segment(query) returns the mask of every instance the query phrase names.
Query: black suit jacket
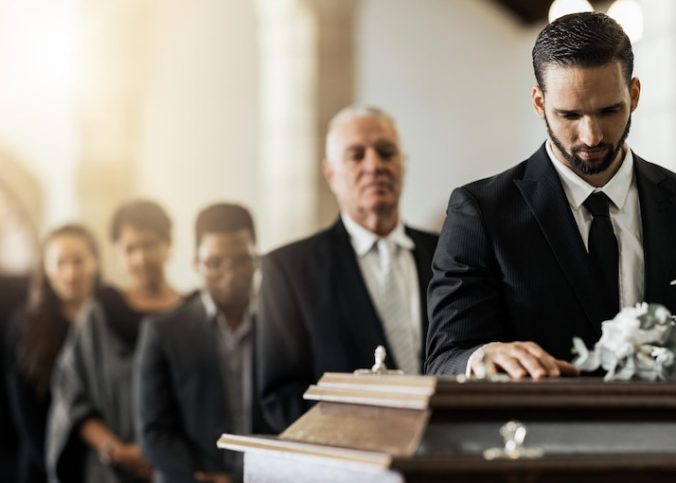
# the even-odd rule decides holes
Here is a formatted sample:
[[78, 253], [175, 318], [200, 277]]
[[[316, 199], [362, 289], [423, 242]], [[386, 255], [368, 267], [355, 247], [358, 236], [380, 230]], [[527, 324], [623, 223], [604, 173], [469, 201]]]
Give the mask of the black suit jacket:
[[[426, 373], [464, 373], [469, 355], [486, 342], [528, 340], [536, 342], [555, 357], [570, 361], [573, 336], [579, 336], [591, 347], [601, 335], [600, 294], [587, 261], [587, 253], [558, 176], [543, 146], [529, 159], [502, 174], [455, 189], [449, 201], [447, 215], [433, 263], [433, 277], [428, 294], [430, 328], [427, 340]], [[676, 275], [676, 258], [673, 253], [676, 242], [676, 174], [634, 156], [635, 171], [641, 211], [645, 265], [644, 301], [665, 304], [673, 313], [676, 309], [676, 288], [668, 284]]]
[[[215, 446], [221, 434], [233, 431], [226, 396], [225, 380], [222, 373], [217, 339], [218, 335], [207, 315], [199, 293], [195, 293], [176, 311], [147, 320], [142, 327], [136, 358], [135, 401], [139, 441], [143, 451], [155, 468], [157, 480], [163, 483], [180, 483], [193, 482], [194, 471], [233, 473], [235, 469], [226, 465], [223, 451]], [[254, 430], [259, 429], [254, 415]]]
[[[257, 332], [259, 393], [261, 408], [267, 422], [274, 431], [281, 431], [303, 413], [310, 405], [302, 400], [302, 393], [326, 371], [349, 372], [361, 368], [370, 368], [374, 361], [374, 349], [379, 345], [388, 346], [382, 325], [370, 297], [347, 232], [340, 218], [332, 227], [309, 238], [288, 245], [270, 253], [262, 261], [262, 283], [258, 316], [259, 328]], [[427, 331], [427, 313], [424, 301], [426, 288], [431, 276], [430, 264], [438, 236], [406, 227], [406, 233], [415, 242], [414, 257], [420, 286], [423, 341]], [[392, 351], [388, 349], [388, 367], [397, 367]]]

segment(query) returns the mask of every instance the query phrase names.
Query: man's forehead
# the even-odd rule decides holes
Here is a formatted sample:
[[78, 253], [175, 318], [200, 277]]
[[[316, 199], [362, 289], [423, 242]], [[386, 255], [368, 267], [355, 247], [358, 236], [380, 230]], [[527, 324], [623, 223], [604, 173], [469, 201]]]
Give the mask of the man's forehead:
[[547, 90], [550, 90], [553, 82], [561, 88], [595, 87], [604, 85], [621, 84], [626, 85], [624, 74], [620, 61], [613, 61], [599, 66], [591, 66], [569, 65], [553, 63], [546, 64], [543, 70], [544, 78]]
[[373, 142], [377, 140], [387, 140], [397, 142], [398, 136], [395, 128], [391, 121], [383, 117], [371, 116], [358, 116], [347, 119], [343, 121], [335, 127], [335, 133], [338, 138], [347, 143], [362, 141], [368, 141]]
[[357, 114], [343, 118], [332, 124], [326, 140], [326, 161], [339, 161], [351, 146], [372, 145], [381, 142], [389, 142], [401, 146], [397, 128], [394, 121], [385, 116]]
[[629, 91], [620, 66], [616, 64], [607, 64], [599, 67], [584, 67], [551, 65], [545, 72], [545, 81], [546, 87], [545, 100], [557, 104], [553, 107], [560, 109], [575, 109], [577, 104], [613, 105], [625, 101]]

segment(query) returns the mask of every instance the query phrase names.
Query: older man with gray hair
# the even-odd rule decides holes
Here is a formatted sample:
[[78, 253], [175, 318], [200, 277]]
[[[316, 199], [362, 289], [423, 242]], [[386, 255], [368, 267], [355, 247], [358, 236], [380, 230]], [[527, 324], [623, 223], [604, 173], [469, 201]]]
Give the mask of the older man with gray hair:
[[309, 407], [302, 399], [302, 393], [326, 371], [348, 372], [373, 365], [373, 350], [380, 344], [387, 348], [389, 365], [413, 374], [420, 373], [428, 321], [424, 295], [431, 276], [431, 262], [438, 236], [413, 229], [403, 224], [398, 210], [404, 174], [404, 157], [395, 120], [378, 108], [353, 106], [342, 110], [331, 120], [326, 140], [326, 155], [323, 165], [324, 175], [338, 202], [341, 214], [332, 226], [310, 237], [275, 250], [264, 258], [259, 316], [257, 376], [260, 401], [266, 421], [274, 430], [281, 431]]

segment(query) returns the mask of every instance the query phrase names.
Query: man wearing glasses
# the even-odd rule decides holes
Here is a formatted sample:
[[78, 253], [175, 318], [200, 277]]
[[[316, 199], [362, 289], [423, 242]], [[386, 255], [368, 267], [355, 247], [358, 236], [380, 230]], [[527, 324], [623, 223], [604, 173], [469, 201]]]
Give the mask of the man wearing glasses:
[[219, 483], [241, 480], [241, 461], [236, 454], [219, 450], [215, 443], [222, 433], [250, 433], [254, 430], [253, 399], [253, 321], [250, 311], [256, 266], [254, 225], [250, 213], [241, 206], [229, 204], [215, 204], [201, 211], [196, 221], [196, 249], [195, 266], [203, 286], [176, 312], [149, 320], [142, 329], [137, 355], [136, 412], [142, 450], [156, 469], [155, 481], [180, 483], [197, 481]]

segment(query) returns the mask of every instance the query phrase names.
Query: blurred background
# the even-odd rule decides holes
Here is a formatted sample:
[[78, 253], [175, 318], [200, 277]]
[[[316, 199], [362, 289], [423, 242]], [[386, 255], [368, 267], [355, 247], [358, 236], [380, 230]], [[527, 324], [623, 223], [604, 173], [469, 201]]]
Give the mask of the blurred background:
[[[40, 234], [65, 221], [82, 221], [94, 230], [103, 246], [107, 276], [115, 280], [122, 276], [114, 261], [107, 231], [111, 215], [120, 202], [139, 196], [156, 200], [168, 210], [174, 221], [174, 248], [168, 276], [178, 288], [188, 290], [196, 283], [192, 268], [194, 219], [198, 210], [217, 200], [236, 201], [248, 206], [257, 218], [261, 253], [313, 232], [334, 220], [337, 208], [320, 172], [326, 122], [340, 108], [353, 102], [380, 106], [397, 118], [408, 160], [406, 185], [402, 201], [404, 219], [412, 225], [438, 231], [453, 187], [499, 172], [528, 157], [545, 140], [545, 128], [530, 107], [530, 90], [534, 82], [529, 54], [538, 31], [546, 24], [550, 1], [535, 0], [0, 0], [0, 272], [21, 273], [32, 267]], [[646, 159], [676, 170], [676, 3], [672, 0], [637, 0], [642, 9], [643, 37], [635, 42], [636, 74], [642, 81], [641, 103], [634, 116], [629, 144]], [[592, 2], [597, 11], [607, 11], [612, 2]]]

